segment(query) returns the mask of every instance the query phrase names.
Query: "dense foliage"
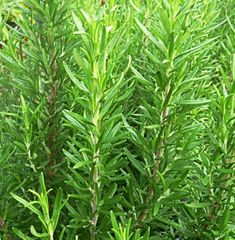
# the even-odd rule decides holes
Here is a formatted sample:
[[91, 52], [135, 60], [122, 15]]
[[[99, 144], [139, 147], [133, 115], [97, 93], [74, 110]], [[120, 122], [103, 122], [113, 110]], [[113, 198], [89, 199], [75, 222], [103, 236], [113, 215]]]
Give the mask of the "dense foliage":
[[235, 239], [235, 139], [234, 135], [235, 117], [235, 0], [85, 0], [0, 0], [0, 240], [17, 239], [67, 240], [82, 239], [145, 240], [176, 239]]

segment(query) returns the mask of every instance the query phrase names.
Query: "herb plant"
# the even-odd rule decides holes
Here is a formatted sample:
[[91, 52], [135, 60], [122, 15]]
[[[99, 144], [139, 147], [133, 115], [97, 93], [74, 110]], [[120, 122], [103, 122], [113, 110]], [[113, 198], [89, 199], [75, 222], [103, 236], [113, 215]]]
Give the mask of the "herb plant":
[[0, 0], [0, 240], [15, 239], [71, 240], [78, 239], [104, 240], [205, 239], [235, 239], [234, 181], [235, 177], [234, 163], [235, 79], [235, 6], [233, 0], [143, 0], [119, 0]]

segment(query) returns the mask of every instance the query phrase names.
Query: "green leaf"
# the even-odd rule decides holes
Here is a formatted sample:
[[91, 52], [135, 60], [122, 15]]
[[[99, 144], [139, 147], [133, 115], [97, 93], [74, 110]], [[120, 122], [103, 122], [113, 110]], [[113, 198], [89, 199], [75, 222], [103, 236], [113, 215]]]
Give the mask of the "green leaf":
[[121, 237], [119, 233], [119, 227], [117, 221], [113, 212], [114, 211], [110, 211], [110, 216], [112, 225], [115, 235], [116, 239], [120, 239], [121, 240]]
[[138, 26], [141, 30], [151, 41], [165, 56], [166, 54], [166, 50], [164, 45], [153, 36], [151, 32], [147, 30], [147, 28], [137, 19], [139, 18], [135, 18], [135, 22], [136, 22]]
[[30, 232], [35, 236], [39, 238], [48, 237], [49, 236], [48, 233], [38, 233], [34, 227], [33, 224], [30, 228]]
[[189, 203], [185, 205], [188, 207], [193, 208], [203, 208], [211, 206], [211, 203]]
[[132, 164], [141, 174], [146, 175], [146, 172], [144, 166], [143, 168], [143, 164], [141, 164], [141, 162], [137, 160], [136, 159], [130, 152], [127, 148], [123, 148], [123, 149], [126, 154], [128, 158], [131, 162]]
[[80, 120], [79, 122], [80, 119], [77, 118], [76, 115], [75, 115], [71, 112], [65, 111], [63, 112], [65, 117], [69, 120], [70, 123], [82, 132], [85, 133], [87, 133], [85, 128], [82, 124]]
[[70, 78], [74, 83], [80, 90], [85, 92], [89, 92], [87, 88], [84, 83], [79, 81], [72, 72], [68, 66], [65, 62], [63, 62], [64, 66], [65, 69], [67, 73]]
[[38, 216], [42, 218], [43, 218], [43, 216], [39, 210], [35, 207], [33, 206], [35, 203], [40, 204], [38, 203], [40, 202], [36, 201], [29, 202], [18, 196], [13, 193], [11, 193], [11, 196], [26, 207], [27, 208], [33, 212]]
[[177, 104], [182, 105], [206, 105], [210, 103], [212, 101], [208, 99], [196, 99], [194, 100], [182, 100], [177, 102]]
[[17, 228], [13, 228], [14, 233], [19, 237], [24, 240], [34, 240], [32, 238], [28, 237], [19, 230]]
[[79, 161], [81, 162], [77, 162], [74, 166], [73, 169], [78, 169], [84, 166], [90, 165], [93, 163], [89, 161]]
[[60, 187], [57, 191], [56, 197], [54, 203], [53, 211], [51, 220], [52, 222], [52, 227], [53, 231], [55, 231], [58, 223], [59, 218], [61, 213], [62, 205], [62, 190]]

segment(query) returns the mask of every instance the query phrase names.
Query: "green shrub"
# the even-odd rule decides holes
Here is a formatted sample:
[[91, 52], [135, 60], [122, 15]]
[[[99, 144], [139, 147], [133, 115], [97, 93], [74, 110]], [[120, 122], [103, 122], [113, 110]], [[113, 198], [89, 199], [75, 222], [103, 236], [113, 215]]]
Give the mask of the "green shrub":
[[234, 180], [234, 144], [235, 38], [234, 0], [159, 0], [131, 1], [97, 0], [78, 1], [70, 0], [26, 0], [18, 1], [0, 0], [0, 196], [0, 239], [109, 239], [123, 240], [184, 239], [235, 239]]

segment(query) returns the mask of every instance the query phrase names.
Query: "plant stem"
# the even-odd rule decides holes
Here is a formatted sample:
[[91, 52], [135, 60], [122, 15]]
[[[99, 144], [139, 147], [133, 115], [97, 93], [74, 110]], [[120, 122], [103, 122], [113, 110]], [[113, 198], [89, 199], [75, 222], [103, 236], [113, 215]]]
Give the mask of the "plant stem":
[[[56, 55], [56, 50], [53, 35], [50, 35], [49, 42], [49, 46], [51, 46], [52, 50], [51, 56], [50, 58], [51, 62], [50, 66], [51, 66], [50, 72], [51, 76], [50, 77], [52, 81], [52, 85], [50, 90], [49, 103], [49, 112], [50, 116], [49, 125], [49, 134], [48, 138], [50, 153], [49, 161], [49, 165], [52, 169], [55, 164], [56, 164], [55, 157], [55, 149], [56, 135], [55, 116], [55, 103], [58, 83], [56, 79], [57, 68]], [[51, 170], [49, 175], [53, 175], [55, 174], [55, 170]], [[52, 31], [53, 33], [53, 28]]]
[[95, 127], [95, 132], [96, 133], [92, 134], [93, 144], [95, 151], [93, 155], [93, 163], [94, 167], [93, 172], [93, 190], [92, 188], [93, 196], [91, 204], [92, 210], [91, 230], [90, 228], [91, 235], [91, 239], [94, 240], [96, 239], [96, 227], [98, 219], [99, 216], [97, 211], [99, 200], [99, 191], [100, 181], [99, 183], [100, 177], [99, 169], [100, 155], [100, 149], [96, 147], [98, 143], [99, 131], [99, 117], [100, 119], [99, 112], [99, 102], [98, 104], [96, 100], [95, 102], [97, 103], [98, 106], [94, 108], [93, 117], [93, 123]]
[[91, 205], [92, 207], [92, 215], [93, 215], [91, 223], [92, 223], [91, 230], [91, 239], [95, 239], [96, 237], [96, 227], [98, 219], [97, 206], [98, 208], [98, 200], [99, 176], [99, 165], [98, 167], [99, 161], [99, 150], [95, 152], [94, 157], [94, 164], [93, 181], [94, 181], [93, 188], [93, 197]]
[[[155, 182], [159, 181], [158, 180], [157, 171], [158, 173], [159, 165], [159, 160], [162, 156], [162, 150], [161, 150], [163, 143], [162, 145], [162, 140], [161, 140], [159, 145], [159, 149], [156, 154], [156, 158], [154, 167], [153, 172], [153, 177]], [[154, 193], [153, 187], [151, 186], [150, 185], [147, 197], [146, 202], [149, 203], [152, 201]], [[149, 211], [149, 208], [145, 208], [139, 218], [139, 221], [142, 222], [144, 221]]]
[[[55, 102], [56, 94], [57, 82], [54, 82], [53, 86], [51, 87], [49, 101], [49, 110], [50, 114], [49, 129], [50, 132], [49, 133], [48, 139], [50, 152], [50, 157], [49, 166], [52, 167], [56, 164], [55, 161], [55, 144], [56, 138], [55, 121]], [[51, 171], [52, 176], [54, 173], [54, 171]]]
[[[158, 180], [157, 171], [158, 173], [159, 167], [159, 162], [163, 155], [164, 151], [162, 150], [163, 144], [162, 136], [164, 135], [164, 131], [160, 130], [159, 133], [160, 143], [159, 141], [158, 149], [155, 155], [155, 160], [153, 172], [153, 178], [156, 183]], [[161, 113], [161, 126], [162, 130], [164, 127], [166, 117], [167, 118], [169, 111], [168, 107], [166, 105], [162, 107], [164, 108], [163, 109]], [[153, 198], [154, 194], [154, 190], [152, 186], [150, 186], [149, 189], [146, 201], [149, 205], [150, 204]], [[149, 208], [145, 208], [141, 214], [139, 218], [139, 221], [142, 222], [144, 221], [149, 211]], [[169, 93], [170, 95], [170, 84], [169, 84], [164, 92], [164, 103], [166, 99], [168, 102], [170, 98], [168, 95]]]
[[0, 218], [0, 226], [1, 226], [3, 231], [6, 235], [6, 238], [7, 240], [11, 240], [12, 239], [10, 235], [6, 233], [8, 232], [7, 227], [7, 226], [3, 218], [1, 216]]

